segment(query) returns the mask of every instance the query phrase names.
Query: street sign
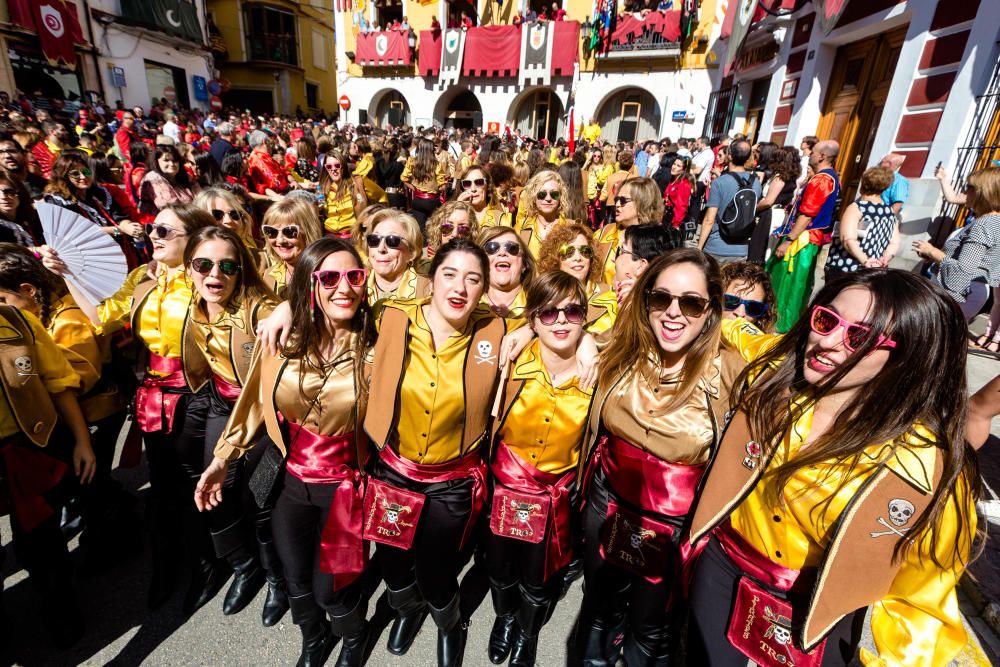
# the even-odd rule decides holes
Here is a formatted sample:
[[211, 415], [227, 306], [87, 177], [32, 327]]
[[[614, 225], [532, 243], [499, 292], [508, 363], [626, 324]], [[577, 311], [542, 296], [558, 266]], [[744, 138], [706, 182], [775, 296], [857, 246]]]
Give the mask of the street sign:
[[207, 82], [207, 90], [211, 95], [218, 96], [223, 92], [221, 83], [217, 80], [214, 79]]
[[124, 68], [115, 66], [111, 68], [111, 72], [112, 86], [116, 88], [122, 88], [126, 87], [126, 80]]
[[175, 88], [172, 86], [166, 86], [163, 90], [163, 95], [167, 100], [167, 101], [172, 103], [176, 101], [177, 96]]
[[500, 130], [500, 122], [489, 122], [487, 125], [487, 134], [499, 134]]
[[671, 118], [673, 122], [684, 122], [687, 118], [687, 111], [682, 110], [680, 111], [672, 111]]
[[194, 99], [203, 101], [208, 100], [209, 96], [207, 88], [206, 80], [204, 77], [195, 75], [193, 78]]
[[351, 101], [347, 95], [341, 95], [339, 99], [339, 106], [345, 111], [350, 109], [351, 105]]
[[209, 99], [210, 108], [215, 111], [221, 111], [223, 108], [223, 103], [220, 97], [214, 95]]

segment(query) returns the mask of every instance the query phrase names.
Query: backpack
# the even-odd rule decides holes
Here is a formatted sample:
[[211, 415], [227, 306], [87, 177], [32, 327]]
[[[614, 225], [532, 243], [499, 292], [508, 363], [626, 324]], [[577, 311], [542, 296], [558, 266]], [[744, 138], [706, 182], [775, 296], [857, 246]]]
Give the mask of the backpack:
[[718, 227], [721, 240], [727, 244], [742, 245], [748, 242], [753, 232], [756, 220], [756, 207], [760, 196], [753, 190], [753, 186], [756, 182], [756, 175], [751, 173], [746, 181], [741, 180], [736, 173], [726, 173], [736, 180], [740, 188], [718, 219]]

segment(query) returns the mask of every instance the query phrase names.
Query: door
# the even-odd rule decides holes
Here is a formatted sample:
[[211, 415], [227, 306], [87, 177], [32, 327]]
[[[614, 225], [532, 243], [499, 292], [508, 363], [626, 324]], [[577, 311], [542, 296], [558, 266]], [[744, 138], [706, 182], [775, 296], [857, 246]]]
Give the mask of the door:
[[861, 175], [869, 162], [871, 147], [878, 127], [908, 27], [904, 27], [864, 40], [843, 46], [838, 51], [830, 81], [830, 86], [817, 134], [822, 139], [834, 139], [841, 145], [836, 167], [842, 181], [841, 201], [852, 201], [857, 193]]
[[626, 101], [622, 103], [621, 109], [619, 129], [617, 141], [635, 142], [637, 136], [639, 120], [641, 115], [641, 102]]

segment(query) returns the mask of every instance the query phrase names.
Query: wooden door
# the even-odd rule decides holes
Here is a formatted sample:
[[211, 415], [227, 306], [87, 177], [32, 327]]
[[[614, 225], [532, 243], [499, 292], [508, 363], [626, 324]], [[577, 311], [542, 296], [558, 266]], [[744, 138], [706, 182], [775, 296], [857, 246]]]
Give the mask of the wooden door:
[[836, 167], [842, 181], [841, 201], [850, 202], [856, 195], [861, 175], [869, 162], [871, 146], [878, 128], [907, 28], [903, 27], [865, 40], [843, 46], [838, 50], [817, 135], [822, 139], [834, 139], [841, 145]]

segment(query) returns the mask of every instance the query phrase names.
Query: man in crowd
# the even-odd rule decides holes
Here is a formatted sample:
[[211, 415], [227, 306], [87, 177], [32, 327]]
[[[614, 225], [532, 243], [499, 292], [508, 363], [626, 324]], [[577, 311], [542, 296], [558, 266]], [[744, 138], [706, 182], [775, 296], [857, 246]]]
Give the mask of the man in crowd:
[[725, 212], [741, 189], [748, 188], [754, 191], [759, 201], [761, 194], [761, 185], [754, 175], [748, 173], [745, 167], [752, 153], [752, 148], [748, 141], [736, 141], [731, 144], [729, 150], [729, 169], [713, 182], [705, 210], [698, 247], [723, 263], [746, 259], [749, 245], [729, 243], [721, 238], [719, 228], [719, 217]]
[[0, 139], [0, 168], [9, 176], [14, 178], [23, 183], [28, 189], [33, 199], [41, 197], [47, 181], [39, 175], [29, 171], [27, 163], [27, 154], [20, 145], [9, 134], [1, 134]]
[[814, 173], [799, 196], [787, 221], [779, 231], [780, 241], [766, 267], [770, 275], [777, 302], [778, 317], [776, 332], [786, 333], [799, 317], [811, 294], [817, 255], [833, 223], [833, 215], [840, 189], [840, 181], [834, 167], [840, 148], [836, 141], [829, 140], [816, 143], [810, 155], [810, 165]]
[[695, 141], [695, 152], [692, 158], [691, 172], [702, 186], [707, 186], [711, 179], [711, 170], [716, 158], [715, 154], [710, 146], [710, 139], [706, 136], [702, 136]]
[[115, 147], [119, 158], [123, 161], [130, 161], [131, 157], [131, 146], [133, 142], [140, 140], [135, 129], [135, 115], [129, 111], [123, 111], [121, 119], [121, 125], [115, 134]]
[[247, 158], [248, 176], [254, 191], [261, 195], [284, 194], [290, 187], [288, 173], [272, 156], [267, 133], [262, 130], [256, 130], [250, 133], [248, 140], [251, 152]]
[[883, 157], [878, 166], [891, 169], [893, 172], [893, 181], [889, 188], [882, 193], [882, 198], [885, 204], [891, 206], [897, 217], [901, 214], [901, 211], [909, 196], [909, 181], [898, 172], [905, 160], [905, 156], [895, 153], [891, 153]]
[[227, 121], [219, 124], [216, 129], [219, 136], [212, 143], [210, 149], [210, 154], [217, 164], [221, 167], [223, 160], [230, 153], [239, 151], [235, 144], [235, 129], [233, 123]]
[[32, 152], [44, 178], [49, 180], [54, 162], [62, 150], [69, 147], [69, 132], [62, 124], [52, 121], [46, 121], [41, 125], [46, 136], [43, 140], [36, 143], [32, 148]]

